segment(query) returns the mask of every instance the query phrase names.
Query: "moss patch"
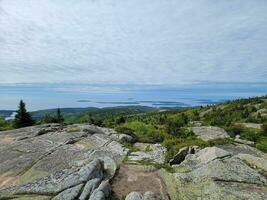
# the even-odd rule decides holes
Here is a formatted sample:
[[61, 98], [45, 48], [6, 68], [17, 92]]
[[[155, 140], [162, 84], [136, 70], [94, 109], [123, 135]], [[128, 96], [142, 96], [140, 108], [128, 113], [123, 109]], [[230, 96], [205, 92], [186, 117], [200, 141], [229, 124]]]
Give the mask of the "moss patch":
[[76, 144], [81, 145], [84, 149], [89, 150], [95, 147], [94, 146], [90, 141], [87, 140], [89, 139], [84, 138], [86, 139], [82, 139], [75, 143]]
[[33, 168], [32, 168], [29, 170], [20, 177], [18, 183], [21, 184], [25, 184], [41, 178], [46, 176], [50, 174], [49, 173], [44, 171], [37, 170]]

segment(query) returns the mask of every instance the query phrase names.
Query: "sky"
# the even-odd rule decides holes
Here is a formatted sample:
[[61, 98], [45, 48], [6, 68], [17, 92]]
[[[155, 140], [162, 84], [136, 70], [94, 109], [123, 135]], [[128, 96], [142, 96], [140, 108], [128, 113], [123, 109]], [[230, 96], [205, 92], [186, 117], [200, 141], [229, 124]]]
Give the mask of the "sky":
[[42, 83], [51, 84], [62, 84], [66, 83], [81, 84], [157, 84], [161, 85], [178, 84], [190, 84], [204, 81], [225, 83], [230, 82], [267, 82], [267, 0], [199, 0], [195, 1], [179, 0], [24, 0], [0, 0], [0, 85], [17, 84], [38, 84]]

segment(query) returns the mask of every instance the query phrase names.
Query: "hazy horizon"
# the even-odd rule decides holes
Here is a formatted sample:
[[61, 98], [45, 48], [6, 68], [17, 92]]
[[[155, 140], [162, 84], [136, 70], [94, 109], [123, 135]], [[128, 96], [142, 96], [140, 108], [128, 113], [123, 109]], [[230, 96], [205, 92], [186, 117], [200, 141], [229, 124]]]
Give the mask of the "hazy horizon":
[[30, 111], [43, 109], [71, 107], [99, 107], [130, 106], [135, 105], [159, 107], [181, 107], [211, 104], [235, 99], [267, 95], [267, 90], [266, 83], [229, 83], [207, 82], [202, 82], [200, 83], [177, 85], [132, 85], [128, 84], [124, 85], [112, 84], [114, 85], [96, 84], [20, 84], [2, 85], [0, 88], [0, 110], [16, 110], [20, 99], [26, 101], [27, 107]]

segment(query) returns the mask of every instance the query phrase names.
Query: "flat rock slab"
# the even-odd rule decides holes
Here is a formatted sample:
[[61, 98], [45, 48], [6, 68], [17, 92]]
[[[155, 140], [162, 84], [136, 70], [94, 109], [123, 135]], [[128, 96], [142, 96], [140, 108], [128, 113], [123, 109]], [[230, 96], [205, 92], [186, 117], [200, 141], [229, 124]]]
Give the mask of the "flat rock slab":
[[128, 157], [128, 161], [131, 162], [140, 162], [145, 161], [162, 164], [164, 163], [165, 159], [166, 148], [159, 144], [152, 144], [142, 143], [138, 143], [134, 146], [139, 149], [140, 149], [140, 151], [132, 152]]
[[203, 126], [199, 127], [192, 127], [191, 129], [194, 133], [196, 135], [200, 138], [205, 141], [221, 138], [230, 138], [230, 137], [227, 132], [223, 129], [218, 127], [206, 126]]
[[[103, 161], [109, 161], [105, 163], [106, 168], [110, 168], [111, 177], [113, 176], [117, 167], [113, 162], [113, 157], [115, 160], [121, 160], [127, 155], [129, 150], [109, 136], [111, 134], [115, 134], [115, 132], [108, 129], [111, 132], [108, 134], [106, 129], [99, 128], [95, 126], [82, 124], [69, 125], [60, 130], [58, 124], [47, 124], [18, 129], [9, 131], [0, 132], [0, 189], [23, 184], [30, 183], [36, 180], [66, 169], [78, 166], [96, 158], [102, 158]], [[99, 155], [98, 151], [101, 151], [101, 157]]]

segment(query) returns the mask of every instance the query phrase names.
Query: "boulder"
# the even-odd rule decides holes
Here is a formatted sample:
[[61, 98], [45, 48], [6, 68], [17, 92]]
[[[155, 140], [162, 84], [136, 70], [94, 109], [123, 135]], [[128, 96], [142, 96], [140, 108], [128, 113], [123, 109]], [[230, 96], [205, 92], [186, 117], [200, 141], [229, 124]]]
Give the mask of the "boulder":
[[87, 200], [91, 195], [96, 188], [98, 188], [99, 185], [101, 181], [101, 179], [97, 178], [93, 179], [92, 179], [88, 181], [85, 185], [81, 194], [79, 198], [79, 200]]
[[237, 123], [237, 125], [241, 125], [246, 128], [259, 129], [261, 129], [262, 125], [263, 124], [253, 123]]
[[190, 154], [194, 154], [196, 151], [198, 147], [196, 146], [192, 146], [194, 147], [185, 147], [181, 148], [175, 156], [169, 161], [170, 165], [175, 165], [179, 164], [184, 161], [187, 155]]
[[127, 196], [125, 200], [161, 200], [161, 197], [157, 194], [153, 192], [150, 191], [146, 192], [143, 196], [141, 193], [137, 192], [132, 192], [129, 194]]
[[256, 144], [252, 141], [251, 141], [240, 139], [240, 135], [236, 135], [235, 140], [234, 141], [238, 143], [249, 145], [253, 145]]
[[119, 140], [124, 142], [133, 143], [136, 141], [132, 136], [124, 134], [119, 134], [118, 139], [119, 137]]
[[200, 138], [205, 141], [221, 138], [230, 138], [230, 137], [227, 132], [223, 129], [218, 127], [206, 126], [203, 126], [199, 127], [192, 127], [191, 129], [195, 135], [196, 135]]
[[[159, 144], [146, 144], [144, 143], [147, 148], [149, 145], [149, 150], [146, 150], [146, 148], [140, 151], [132, 152], [128, 157], [128, 161], [131, 162], [147, 161], [156, 163], [163, 164], [165, 160], [165, 156], [166, 148]], [[140, 145], [140, 143], [137, 144]]]
[[141, 193], [137, 192], [131, 192], [130, 195], [129, 193], [125, 199], [126, 200], [143, 200], [143, 197]]
[[195, 155], [196, 157], [200, 162], [201, 163], [205, 163], [205, 164], [210, 162], [216, 159], [224, 158], [231, 155], [230, 153], [224, 150], [217, 147], [208, 147], [206, 148], [201, 150]]
[[144, 196], [144, 200], [161, 200], [161, 197], [157, 194], [153, 192], [149, 191], [145, 193]]
[[95, 190], [91, 196], [90, 196], [89, 200], [105, 200], [106, 198], [105, 199], [105, 194], [101, 191]]
[[[186, 200], [193, 199], [201, 199], [205, 200], [216, 199], [239, 199], [243, 200], [250, 199], [261, 200], [266, 198], [267, 194], [267, 190], [266, 186], [267, 182], [266, 178], [260, 173], [265, 168], [266, 160], [263, 158], [255, 158], [254, 156], [240, 155], [236, 156], [218, 147], [209, 147], [199, 151], [195, 154], [189, 154], [182, 163], [174, 168], [176, 173], [170, 173], [165, 170], [161, 169], [161, 176], [165, 182], [169, 193], [172, 199]], [[256, 166], [257, 163], [257, 167], [253, 167], [254, 164]], [[245, 159], [245, 162], [241, 161]]]
[[81, 191], [83, 187], [83, 184], [81, 184], [76, 186], [75, 186], [71, 188], [65, 190], [52, 199], [53, 200], [75, 200], [77, 198]]

